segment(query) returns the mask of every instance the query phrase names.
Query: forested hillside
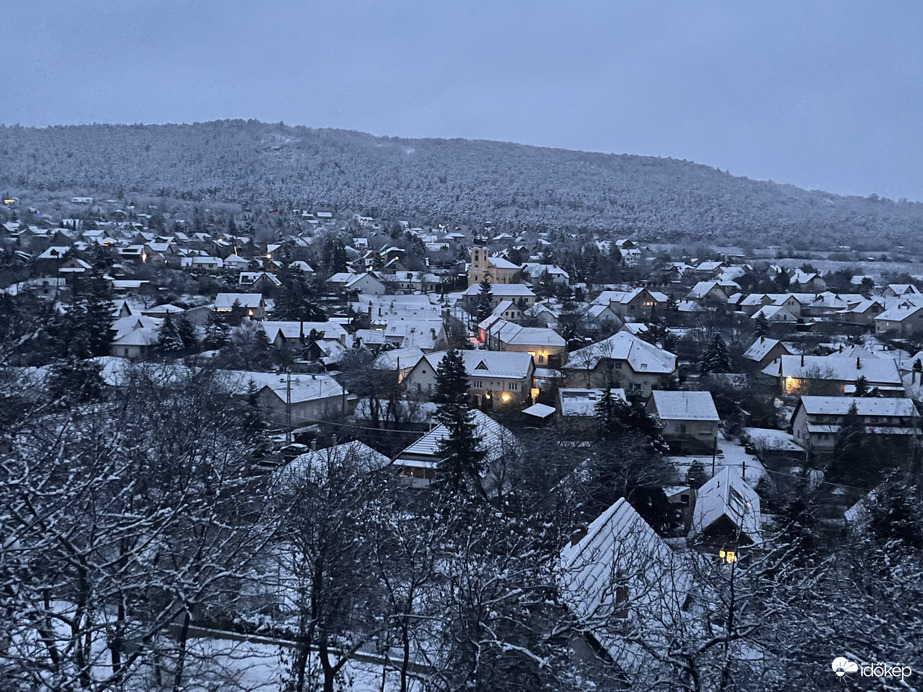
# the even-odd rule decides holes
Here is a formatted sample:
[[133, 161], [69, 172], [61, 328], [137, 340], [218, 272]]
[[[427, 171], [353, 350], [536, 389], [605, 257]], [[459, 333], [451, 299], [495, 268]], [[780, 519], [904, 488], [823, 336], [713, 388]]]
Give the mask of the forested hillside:
[[375, 215], [457, 223], [493, 222], [518, 227], [605, 231], [659, 241], [719, 241], [723, 243], [785, 243], [822, 248], [845, 244], [861, 247], [885, 247], [912, 241], [923, 228], [923, 204], [840, 196], [736, 177], [705, 166], [677, 160], [578, 152], [485, 141], [381, 138], [355, 132], [304, 128], [237, 120], [184, 125], [146, 126], [89, 125], [46, 128], [0, 127], [0, 188], [34, 189], [109, 196], [132, 192], [195, 199], [298, 206], [318, 204]]

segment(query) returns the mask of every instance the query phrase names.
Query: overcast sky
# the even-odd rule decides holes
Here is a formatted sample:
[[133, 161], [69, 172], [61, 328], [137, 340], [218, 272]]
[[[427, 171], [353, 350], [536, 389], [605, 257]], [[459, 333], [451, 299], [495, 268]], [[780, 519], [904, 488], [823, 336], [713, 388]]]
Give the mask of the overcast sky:
[[684, 158], [742, 175], [842, 193], [923, 200], [923, 4], [919, 0], [722, 2], [478, 0], [380, 0], [1, 0], [0, 45], [5, 77], [0, 95], [0, 123], [38, 126], [92, 122], [157, 123], [243, 118], [320, 127], [336, 127], [393, 136], [485, 138], [575, 149]]

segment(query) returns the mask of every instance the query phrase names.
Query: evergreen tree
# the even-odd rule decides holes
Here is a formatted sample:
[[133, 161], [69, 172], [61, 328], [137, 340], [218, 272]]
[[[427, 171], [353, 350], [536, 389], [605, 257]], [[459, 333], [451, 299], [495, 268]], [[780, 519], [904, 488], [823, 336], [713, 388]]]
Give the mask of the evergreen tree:
[[55, 362], [50, 369], [46, 386], [48, 395], [51, 400], [65, 408], [71, 405], [102, 400], [105, 383], [102, 378], [100, 366], [94, 361], [72, 357]]
[[874, 490], [874, 499], [869, 503], [870, 529], [882, 542], [897, 541], [906, 549], [923, 552], [923, 493], [920, 486], [900, 479], [896, 476], [892, 476]]
[[868, 453], [867, 437], [865, 429], [858, 415], [856, 404], [853, 401], [844, 417], [836, 436], [833, 455], [827, 465], [826, 472], [829, 479], [834, 482], [841, 482], [855, 487], [870, 488], [878, 482], [881, 474], [879, 460]]
[[686, 474], [686, 483], [692, 488], [698, 490], [707, 480], [707, 478], [704, 466], [699, 460], [695, 460], [690, 466]]
[[710, 341], [700, 362], [700, 369], [703, 374], [729, 372], [731, 368], [730, 360], [726, 345], [723, 338], [720, 333], [715, 333]]
[[480, 284], [475, 309], [475, 319], [478, 324], [489, 317], [493, 311], [492, 301], [493, 297], [491, 285], [485, 278]]
[[221, 314], [213, 310], [209, 312], [205, 328], [205, 337], [203, 342], [203, 346], [208, 349], [219, 349], [226, 345], [230, 329], [229, 326]]
[[440, 475], [438, 482], [444, 488], [454, 494], [464, 491], [483, 492], [480, 480], [484, 452], [481, 448], [481, 440], [477, 435], [472, 413], [468, 406], [468, 378], [463, 359], [457, 350], [451, 349], [443, 358], [438, 367], [436, 375], [436, 392], [434, 398], [437, 408], [434, 419], [448, 429], [449, 435], [438, 443], [438, 452], [442, 460], [439, 467]]
[[768, 320], [762, 312], [754, 319], [754, 334], [757, 338], [762, 337], [769, 333], [770, 327]]
[[864, 397], [869, 396], [870, 393], [868, 380], [863, 376], [859, 376], [856, 380], [854, 384], [855, 388], [855, 396], [860, 397]]
[[199, 340], [195, 327], [186, 315], [181, 315], [176, 322], [176, 330], [182, 344], [182, 348], [183, 352], [188, 354], [195, 353], [199, 346]]
[[184, 349], [183, 342], [176, 324], [168, 312], [158, 332], [157, 350], [160, 354], [168, 356], [176, 356], [182, 353]]
[[780, 540], [788, 545], [788, 549], [794, 552], [798, 559], [802, 561], [811, 559], [816, 550], [817, 520], [814, 502], [810, 492], [809, 476], [810, 470], [804, 466], [799, 477], [791, 498], [781, 509], [774, 520], [779, 530]]

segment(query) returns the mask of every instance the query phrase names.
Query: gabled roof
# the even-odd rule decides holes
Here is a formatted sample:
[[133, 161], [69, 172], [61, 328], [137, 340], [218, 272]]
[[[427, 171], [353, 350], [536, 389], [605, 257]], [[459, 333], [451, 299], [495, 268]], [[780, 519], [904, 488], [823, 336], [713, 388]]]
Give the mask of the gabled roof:
[[[479, 448], [485, 452], [484, 463], [489, 464], [509, 453], [521, 454], [525, 449], [514, 434], [502, 425], [484, 413], [476, 409], [471, 411], [476, 437], [480, 438]], [[440, 457], [438, 452], [439, 442], [448, 438], [449, 432], [447, 426], [441, 425], [433, 429], [404, 449], [396, 458], [394, 464], [401, 465], [423, 466], [433, 468], [438, 464]]]
[[[469, 377], [476, 377], [504, 379], [522, 379], [528, 375], [532, 366], [532, 357], [529, 353], [476, 350], [461, 350], [460, 353], [464, 362]], [[435, 371], [446, 354], [445, 350], [424, 355], [425, 359]]]
[[297, 482], [303, 479], [315, 482], [324, 482], [331, 467], [335, 467], [347, 464], [355, 464], [358, 470], [368, 472], [380, 469], [390, 464], [390, 458], [359, 441], [352, 441], [332, 447], [316, 450], [297, 456], [290, 462], [272, 473], [272, 485], [286, 485]]
[[907, 306], [899, 305], [898, 306], [890, 308], [881, 313], [874, 318], [876, 321], [889, 322], [901, 322], [920, 313], [923, 309], [923, 305], [911, 305]]
[[222, 310], [231, 310], [236, 301], [242, 308], [257, 308], [261, 306], [263, 299], [261, 293], [218, 293], [215, 300], [214, 305], [215, 309]]
[[691, 537], [700, 534], [725, 515], [741, 530], [741, 533], [755, 543], [760, 541], [761, 522], [759, 496], [748, 484], [729, 468], [724, 468], [702, 486], [697, 492], [690, 533]]
[[[491, 292], [494, 297], [501, 299], [511, 297], [515, 298], [522, 297], [534, 297], [534, 293], [529, 287], [522, 284], [491, 284]], [[471, 284], [463, 293], [463, 295], [470, 296], [477, 296], [480, 292], [480, 284]]]
[[687, 420], [710, 421], [718, 422], [720, 420], [711, 393], [707, 391], [664, 391], [654, 390], [652, 394], [652, 404], [656, 410], [656, 414], [663, 420]]
[[347, 331], [341, 324], [330, 321], [326, 322], [272, 321], [267, 320], [259, 323], [265, 332], [270, 343], [274, 342], [281, 333], [282, 339], [298, 339], [302, 334], [307, 339], [312, 329], [318, 332], [324, 332], [324, 339], [333, 339], [338, 340], [346, 335]]
[[[586, 535], [564, 547], [560, 554], [559, 586], [561, 597], [578, 621], [585, 624], [615, 662], [626, 672], [636, 672], [649, 656], [638, 642], [619, 636], [620, 623], [654, 623], [666, 629], [681, 616], [681, 609], [691, 584], [691, 579], [681, 560], [632, 507], [625, 499], [620, 498], [587, 527]], [[666, 645], [653, 638], [644, 643], [648, 646]]]
[[788, 348], [779, 340], [763, 337], [758, 337], [744, 353], [743, 357], [749, 360], [758, 362], [768, 355], [773, 348], [781, 344], [788, 352]]
[[607, 339], [587, 346], [571, 353], [568, 359], [567, 369], [593, 369], [604, 359], [627, 361], [632, 369], [637, 373], [672, 374], [676, 369], [676, 356], [628, 333], [620, 331]]
[[775, 377], [789, 377], [797, 379], [817, 379], [853, 383], [861, 376], [866, 378], [870, 385], [888, 385], [901, 386], [901, 381], [896, 362], [892, 359], [876, 358], [845, 358], [837, 355], [825, 356], [782, 356], [763, 369], [762, 373]]
[[904, 417], [915, 418], [919, 416], [915, 406], [911, 399], [899, 397], [854, 397], [832, 396], [802, 396], [794, 412], [797, 413], [798, 408], [803, 408], [808, 415], [830, 415], [845, 416], [852, 405], [856, 406], [857, 414], [862, 417], [871, 416]]

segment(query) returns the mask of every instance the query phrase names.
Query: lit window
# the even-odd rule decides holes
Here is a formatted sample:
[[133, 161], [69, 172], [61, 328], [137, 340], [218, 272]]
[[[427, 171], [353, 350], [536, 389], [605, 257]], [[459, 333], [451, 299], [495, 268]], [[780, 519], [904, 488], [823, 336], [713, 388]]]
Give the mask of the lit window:
[[734, 551], [719, 550], [719, 557], [727, 564], [731, 564], [735, 563], [738, 559]]

